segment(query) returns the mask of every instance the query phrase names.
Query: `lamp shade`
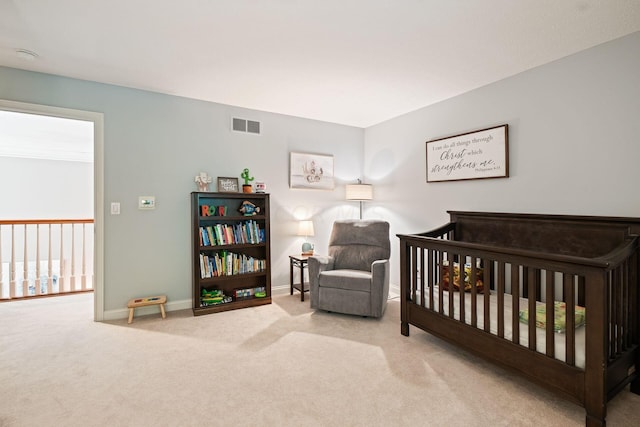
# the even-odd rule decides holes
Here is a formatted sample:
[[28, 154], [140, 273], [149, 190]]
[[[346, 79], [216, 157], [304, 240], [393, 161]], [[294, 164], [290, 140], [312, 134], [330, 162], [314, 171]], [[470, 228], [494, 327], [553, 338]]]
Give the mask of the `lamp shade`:
[[297, 235], [306, 237], [309, 236], [314, 236], [314, 228], [313, 221], [309, 220], [304, 220], [299, 222]]
[[346, 199], [359, 201], [366, 200], [372, 200], [373, 196], [373, 189], [372, 185], [368, 184], [352, 184], [346, 185]]

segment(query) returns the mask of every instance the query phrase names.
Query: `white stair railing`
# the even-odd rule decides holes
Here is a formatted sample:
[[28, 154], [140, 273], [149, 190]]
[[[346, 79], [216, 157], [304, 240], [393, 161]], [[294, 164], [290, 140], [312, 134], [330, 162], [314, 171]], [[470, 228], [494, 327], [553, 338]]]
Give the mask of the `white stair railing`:
[[[93, 242], [94, 232], [92, 219], [58, 219], [54, 220], [0, 220], [0, 299], [4, 300], [56, 294], [89, 291], [93, 291]], [[80, 248], [80, 260], [76, 259], [76, 247]], [[47, 232], [41, 233], [41, 226], [47, 226]], [[41, 252], [44, 247], [48, 248], [46, 255]], [[70, 253], [64, 252], [67, 247], [72, 248]], [[9, 252], [9, 258], [4, 257]]]

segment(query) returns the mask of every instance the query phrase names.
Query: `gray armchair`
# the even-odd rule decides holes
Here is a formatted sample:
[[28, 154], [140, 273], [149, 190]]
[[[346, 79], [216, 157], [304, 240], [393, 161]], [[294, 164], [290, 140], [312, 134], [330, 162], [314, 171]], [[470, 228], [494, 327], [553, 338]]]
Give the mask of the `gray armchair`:
[[390, 243], [388, 222], [377, 220], [339, 220], [334, 223], [329, 242], [328, 256], [312, 256], [308, 261], [311, 308], [348, 314], [375, 317], [381, 317], [386, 307], [389, 289], [389, 271]]

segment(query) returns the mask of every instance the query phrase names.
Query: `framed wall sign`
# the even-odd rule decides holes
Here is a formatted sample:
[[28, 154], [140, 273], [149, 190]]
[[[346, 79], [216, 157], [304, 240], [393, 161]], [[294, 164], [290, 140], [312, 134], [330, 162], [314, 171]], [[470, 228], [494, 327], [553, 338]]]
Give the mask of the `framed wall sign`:
[[217, 177], [217, 192], [239, 192], [238, 178], [230, 177]]
[[330, 190], [334, 189], [334, 175], [333, 156], [327, 155], [299, 153], [290, 152], [290, 188], [322, 189], [326, 190]]
[[437, 139], [426, 142], [426, 182], [434, 182], [491, 178], [504, 178], [509, 176], [508, 159], [508, 124], [500, 126]]

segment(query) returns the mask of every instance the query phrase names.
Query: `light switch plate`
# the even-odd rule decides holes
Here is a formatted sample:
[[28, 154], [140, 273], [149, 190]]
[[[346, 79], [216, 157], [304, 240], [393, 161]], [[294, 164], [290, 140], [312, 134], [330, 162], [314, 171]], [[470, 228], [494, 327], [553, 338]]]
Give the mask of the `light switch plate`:
[[111, 215], [119, 215], [120, 213], [120, 203], [118, 202], [112, 202], [111, 205]]
[[155, 209], [155, 197], [153, 196], [139, 196], [139, 200], [138, 207], [141, 210], [148, 210]]

